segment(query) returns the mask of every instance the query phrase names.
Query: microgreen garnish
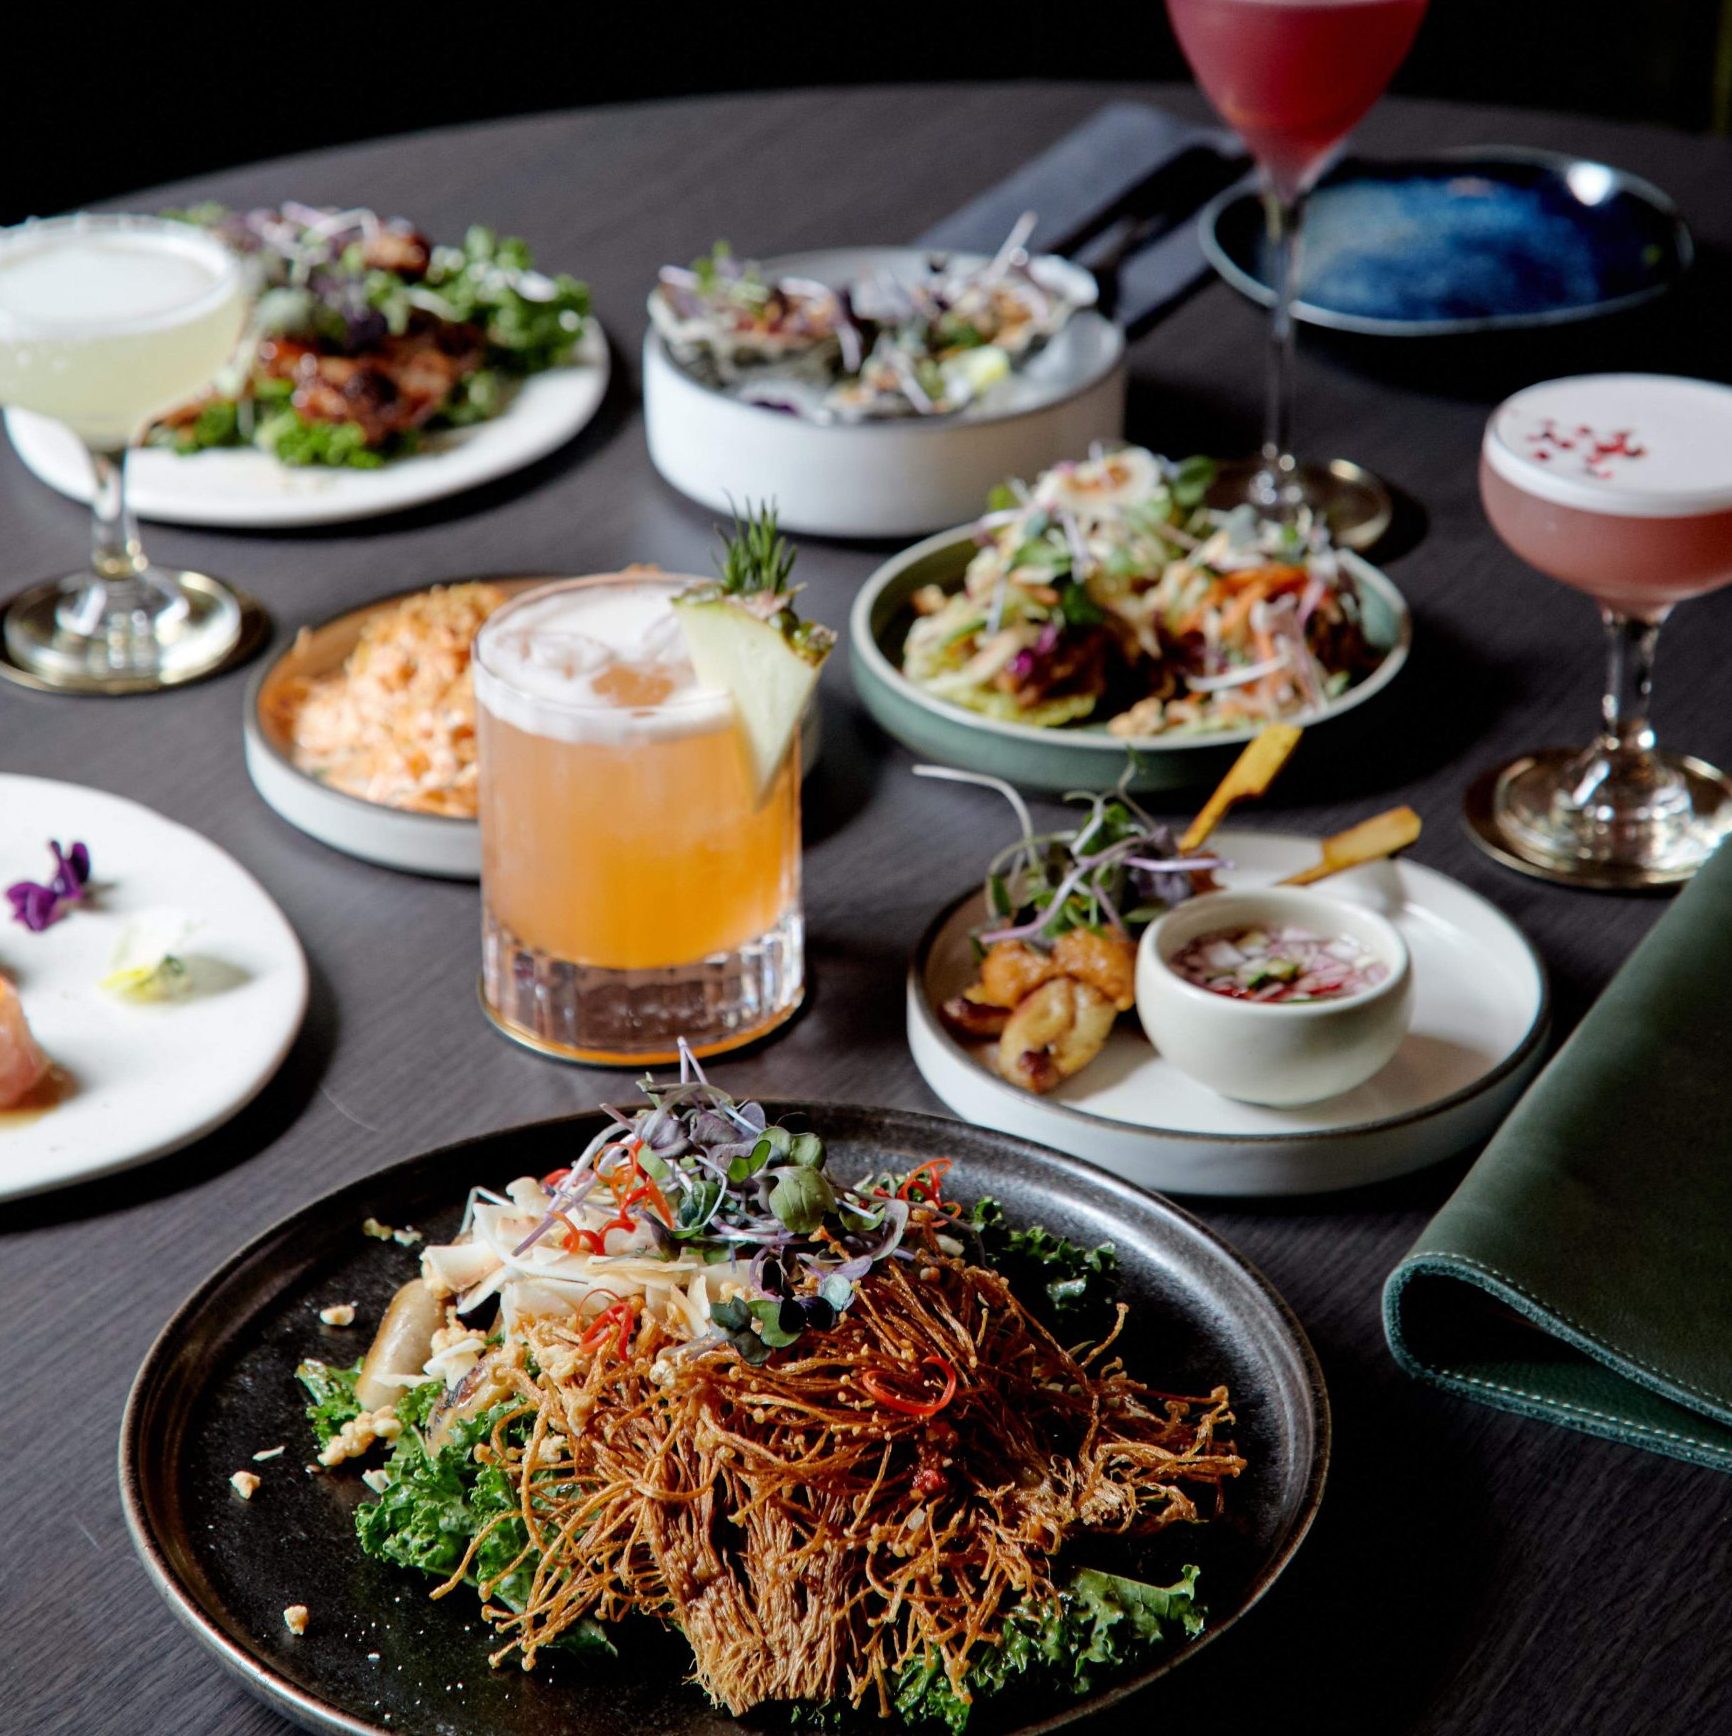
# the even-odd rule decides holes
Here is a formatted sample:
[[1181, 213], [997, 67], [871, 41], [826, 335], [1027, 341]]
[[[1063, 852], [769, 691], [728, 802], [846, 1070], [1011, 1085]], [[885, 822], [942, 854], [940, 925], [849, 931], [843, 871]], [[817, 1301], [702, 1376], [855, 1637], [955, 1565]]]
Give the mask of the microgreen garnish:
[[65, 914], [70, 906], [82, 901], [86, 895], [90, 877], [90, 854], [83, 842], [75, 842], [65, 851], [57, 841], [50, 840], [48, 846], [55, 858], [55, 871], [46, 884], [23, 880], [7, 887], [7, 896], [12, 905], [13, 918], [32, 932], [42, 932]]
[[1087, 814], [1076, 827], [1037, 833], [1022, 797], [1003, 780], [946, 767], [916, 765], [917, 776], [973, 784], [996, 790], [1013, 806], [1023, 836], [991, 859], [985, 880], [985, 900], [989, 921], [975, 938], [982, 946], [1021, 939], [1044, 949], [1072, 928], [1107, 928], [1130, 935], [1194, 891], [1192, 876], [1230, 866], [1221, 856], [1179, 852], [1172, 830], [1150, 816], [1128, 792], [1129, 767], [1117, 790], [1107, 794], [1070, 793], [1065, 800], [1087, 803]]
[[[552, 1186], [548, 1212], [514, 1251], [519, 1255], [547, 1235], [592, 1253], [603, 1252], [608, 1229], [647, 1233], [666, 1259], [683, 1250], [713, 1261], [749, 1264], [749, 1294], [712, 1307], [711, 1324], [753, 1362], [792, 1342], [805, 1330], [829, 1330], [853, 1301], [855, 1286], [876, 1264], [897, 1254], [913, 1208], [934, 1203], [924, 1188], [903, 1196], [880, 1176], [846, 1187], [828, 1173], [825, 1144], [819, 1134], [770, 1123], [761, 1104], [737, 1101], [708, 1081], [684, 1045], [679, 1082], [641, 1081], [645, 1102], [631, 1114], [609, 1107], [611, 1124]], [[573, 1215], [598, 1189], [620, 1203], [620, 1212], [599, 1231], [575, 1229]]]

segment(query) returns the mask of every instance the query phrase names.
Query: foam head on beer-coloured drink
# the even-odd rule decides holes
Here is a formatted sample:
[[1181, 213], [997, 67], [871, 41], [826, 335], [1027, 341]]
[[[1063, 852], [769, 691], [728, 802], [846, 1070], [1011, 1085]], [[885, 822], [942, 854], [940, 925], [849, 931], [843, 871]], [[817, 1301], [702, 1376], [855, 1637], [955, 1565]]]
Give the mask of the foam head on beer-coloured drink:
[[1482, 446], [1481, 484], [1487, 512], [1502, 538], [1529, 564], [1625, 612], [1650, 613], [1732, 581], [1732, 387], [1662, 374], [1605, 374], [1543, 382], [1517, 393], [1491, 415]]

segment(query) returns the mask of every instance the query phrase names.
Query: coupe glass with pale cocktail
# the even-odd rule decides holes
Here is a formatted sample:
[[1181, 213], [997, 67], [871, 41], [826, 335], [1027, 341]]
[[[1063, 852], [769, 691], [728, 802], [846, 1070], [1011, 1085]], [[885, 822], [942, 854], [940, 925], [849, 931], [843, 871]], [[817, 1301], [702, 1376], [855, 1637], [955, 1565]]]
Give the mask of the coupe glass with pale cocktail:
[[84, 215], [30, 223], [0, 232], [0, 402], [62, 421], [85, 443], [93, 468], [93, 539], [89, 569], [39, 585], [15, 598], [5, 612], [4, 647], [13, 665], [43, 683], [81, 690], [131, 691], [190, 679], [218, 665], [235, 647], [241, 631], [241, 607], [230, 590], [203, 575], [169, 572], [147, 563], [124, 499], [124, 456], [152, 419], [198, 395], [229, 360], [243, 331], [247, 302], [242, 264], [224, 245], [186, 224], [150, 218]]
[[1483, 440], [1480, 479], [1485, 512], [1502, 540], [1529, 565], [1586, 593], [1600, 607], [1608, 644], [1608, 672], [1599, 736], [1587, 750], [1552, 750], [1526, 755], [1480, 780], [1468, 804], [1475, 831], [1495, 854], [1550, 877], [1609, 888], [1661, 884], [1688, 878], [1732, 827], [1732, 783], [1711, 765], [1657, 751], [1648, 708], [1659, 629], [1674, 605], [1732, 583], [1732, 387], [1660, 375], [1613, 374], [1576, 377], [1533, 385], [1509, 399], [1492, 415]]
[[778, 1026], [798, 1007], [804, 980], [800, 876], [800, 796], [797, 740], [768, 768], [758, 768], [729, 691], [699, 681], [673, 608], [673, 597], [691, 581], [652, 574], [621, 574], [566, 582], [529, 593], [493, 615], [478, 637], [475, 654], [484, 917], [483, 1001], [506, 1034], [548, 1054], [591, 1062], [651, 1062], [673, 1058], [682, 1035], [699, 1055], [734, 1048]]
[[1253, 154], [1261, 174], [1272, 295], [1265, 435], [1259, 460], [1224, 468], [1211, 503], [1228, 505], [1247, 500], [1266, 513], [1290, 519], [1306, 509], [1328, 525], [1337, 542], [1366, 547], [1386, 528], [1391, 510], [1387, 492], [1371, 475], [1348, 463], [1299, 464], [1291, 449], [1294, 319], [1305, 195], [1339, 145], [1374, 104], [1407, 54], [1425, 12], [1426, 0], [1168, 0], [1169, 15], [1180, 45], [1210, 102]]

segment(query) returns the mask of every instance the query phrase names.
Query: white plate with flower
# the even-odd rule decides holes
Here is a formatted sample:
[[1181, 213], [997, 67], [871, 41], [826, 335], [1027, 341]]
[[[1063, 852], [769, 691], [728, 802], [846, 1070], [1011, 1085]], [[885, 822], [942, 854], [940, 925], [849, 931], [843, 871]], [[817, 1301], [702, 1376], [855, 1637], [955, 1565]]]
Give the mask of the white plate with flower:
[[[70, 783], [0, 774], [0, 888], [51, 882], [56, 866], [50, 843], [86, 846], [89, 881], [77, 899], [60, 899], [52, 920], [36, 931], [12, 914], [14, 904], [44, 902], [38, 895], [0, 901], [0, 973], [12, 984], [0, 997], [21, 1006], [32, 1038], [54, 1070], [23, 1103], [0, 1110], [0, 1199], [15, 1198], [106, 1174], [182, 1148], [233, 1118], [274, 1076], [300, 1029], [307, 1001], [308, 971], [297, 937], [271, 897], [232, 857], [198, 834], [130, 800]], [[0, 1059], [15, 1058], [16, 1033], [0, 1018]]]

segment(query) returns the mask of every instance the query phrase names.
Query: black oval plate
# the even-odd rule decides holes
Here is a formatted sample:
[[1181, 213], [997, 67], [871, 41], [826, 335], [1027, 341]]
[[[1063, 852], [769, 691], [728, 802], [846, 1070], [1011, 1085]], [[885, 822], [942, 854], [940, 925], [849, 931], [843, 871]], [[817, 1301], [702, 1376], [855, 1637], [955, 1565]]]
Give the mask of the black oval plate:
[[[646, 1624], [621, 1631], [619, 1659], [561, 1658], [532, 1672], [487, 1667], [488, 1634], [467, 1589], [431, 1603], [429, 1579], [363, 1557], [354, 1539], [351, 1512], [367, 1494], [356, 1473], [306, 1475], [312, 1444], [292, 1369], [306, 1355], [352, 1362], [392, 1290], [416, 1270], [417, 1251], [363, 1236], [364, 1218], [448, 1236], [470, 1187], [548, 1171], [581, 1147], [602, 1121], [591, 1113], [523, 1127], [437, 1150], [356, 1182], [293, 1215], [234, 1256], [185, 1303], [153, 1345], [134, 1384], [121, 1429], [120, 1476], [127, 1521], [147, 1569], [175, 1611], [250, 1688], [308, 1729], [382, 1736], [409, 1731], [466, 1736], [643, 1736], [723, 1736], [743, 1730], [686, 1681], [690, 1658], [678, 1637]], [[1081, 1700], [1042, 1702], [1020, 1692], [975, 1716], [969, 1736], [1032, 1736], [1123, 1698], [1222, 1633], [1266, 1591], [1304, 1537], [1322, 1496], [1330, 1425], [1321, 1371], [1300, 1327], [1264, 1279], [1185, 1212], [1087, 1165], [1018, 1139], [915, 1113], [783, 1102], [766, 1107], [821, 1129], [838, 1172], [849, 1176], [944, 1155], [956, 1160], [948, 1184], [959, 1199], [995, 1195], [1016, 1224], [1042, 1223], [1083, 1243], [1115, 1242], [1132, 1319], [1124, 1354], [1132, 1370], [1173, 1391], [1229, 1384], [1249, 1470], [1229, 1491], [1224, 1517], [1161, 1535], [1124, 1567], [1161, 1581], [1195, 1560], [1209, 1617], [1203, 1636]], [[316, 1311], [339, 1300], [358, 1303], [356, 1327], [323, 1328]], [[236, 1469], [256, 1470], [263, 1482], [248, 1503], [227, 1482]], [[299, 1602], [312, 1612], [304, 1637], [287, 1633], [281, 1612]], [[252, 1454], [282, 1444], [286, 1453], [255, 1465]], [[754, 1717], [756, 1729], [786, 1728], [785, 1719]]]
[[[1682, 278], [1694, 255], [1690, 233], [1670, 200], [1651, 184], [1610, 166], [1557, 153], [1501, 148], [1448, 152], [1422, 160], [1345, 161], [1322, 181], [1309, 198], [1296, 318], [1332, 330], [1382, 336], [1445, 336], [1540, 327], [1602, 317], [1661, 295]], [[1199, 216], [1201, 243], [1213, 267], [1240, 291], [1267, 306], [1272, 298], [1264, 263], [1264, 223], [1258, 195], [1233, 189], [1217, 197]]]

